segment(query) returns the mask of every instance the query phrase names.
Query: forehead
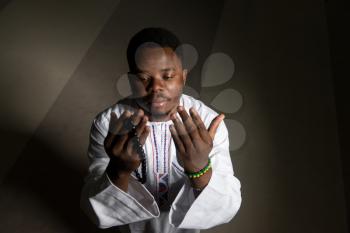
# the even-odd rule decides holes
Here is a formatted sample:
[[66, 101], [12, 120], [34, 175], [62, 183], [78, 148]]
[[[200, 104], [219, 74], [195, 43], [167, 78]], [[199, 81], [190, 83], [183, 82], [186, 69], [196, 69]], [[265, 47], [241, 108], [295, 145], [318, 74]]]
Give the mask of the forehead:
[[139, 71], [152, 72], [157, 72], [171, 69], [178, 70], [182, 70], [181, 62], [177, 55], [172, 49], [167, 47], [164, 48], [156, 46], [158, 47], [142, 47], [138, 49], [135, 55], [135, 59], [137, 67], [138, 67]]

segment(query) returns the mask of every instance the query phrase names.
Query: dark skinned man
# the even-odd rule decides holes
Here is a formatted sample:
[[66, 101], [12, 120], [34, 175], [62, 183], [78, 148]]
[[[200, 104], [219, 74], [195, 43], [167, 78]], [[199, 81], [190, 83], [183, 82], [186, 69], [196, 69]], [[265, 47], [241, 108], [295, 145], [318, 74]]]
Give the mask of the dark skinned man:
[[216, 113], [200, 101], [182, 93], [187, 77], [187, 70], [183, 67], [180, 43], [176, 36], [168, 30], [160, 28], [146, 28], [137, 33], [130, 41], [127, 52], [129, 67], [128, 75], [132, 94], [100, 113], [94, 120], [91, 132], [89, 150], [90, 168], [82, 194], [81, 207], [100, 228], [106, 228], [114, 226], [123, 226], [132, 232], [192, 233], [231, 221], [241, 205], [240, 185], [238, 179], [234, 176], [229, 152], [228, 133], [223, 121], [225, 115]]

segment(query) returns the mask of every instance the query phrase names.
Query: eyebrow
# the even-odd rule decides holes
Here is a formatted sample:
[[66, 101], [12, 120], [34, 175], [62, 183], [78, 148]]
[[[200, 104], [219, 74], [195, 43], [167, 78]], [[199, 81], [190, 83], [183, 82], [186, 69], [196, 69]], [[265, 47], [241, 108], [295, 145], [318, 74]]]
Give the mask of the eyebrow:
[[160, 70], [164, 72], [165, 70], [165, 72], [168, 71], [175, 71], [175, 68], [171, 67], [172, 68], [165, 68]]
[[[175, 70], [175, 68], [173, 67], [168, 67], [170, 68], [165, 68], [159, 70], [162, 72], [176, 71]], [[135, 73], [138, 74], [149, 74], [145, 71], [139, 70]]]

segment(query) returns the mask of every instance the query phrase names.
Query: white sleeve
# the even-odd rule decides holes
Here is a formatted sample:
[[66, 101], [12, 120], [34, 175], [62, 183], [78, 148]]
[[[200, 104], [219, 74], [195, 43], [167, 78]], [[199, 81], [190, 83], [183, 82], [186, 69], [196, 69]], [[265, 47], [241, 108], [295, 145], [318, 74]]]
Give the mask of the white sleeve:
[[229, 142], [227, 129], [223, 121], [218, 128], [214, 141], [214, 145], [212, 150], [209, 155], [212, 163], [212, 175], [208, 184], [201, 192], [197, 198], [195, 198], [189, 179], [186, 179], [184, 184], [174, 201], [171, 207], [169, 217], [170, 224], [178, 228], [207, 229], [230, 221], [235, 216], [241, 205], [241, 201], [240, 182], [234, 175], [232, 164], [229, 151]]
[[89, 145], [88, 150], [88, 155], [90, 163], [89, 168], [89, 173], [86, 177], [84, 186], [81, 193], [80, 205], [83, 210], [94, 223], [100, 228], [107, 228], [127, 224], [157, 217], [159, 217], [159, 209], [153, 197], [145, 187], [132, 176], [129, 182], [128, 192], [125, 192], [113, 184], [105, 171], [109, 162], [109, 158], [104, 149], [103, 143], [108, 131], [108, 121], [100, 115], [94, 120], [91, 128]]

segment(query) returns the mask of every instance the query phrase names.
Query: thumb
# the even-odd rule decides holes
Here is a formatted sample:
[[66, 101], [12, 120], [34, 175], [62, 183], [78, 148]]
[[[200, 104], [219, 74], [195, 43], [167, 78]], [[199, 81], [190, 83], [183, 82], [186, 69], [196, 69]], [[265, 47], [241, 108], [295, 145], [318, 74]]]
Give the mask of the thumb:
[[209, 134], [212, 139], [213, 141], [218, 127], [219, 125], [225, 117], [225, 115], [221, 113], [222, 114], [220, 114], [213, 119], [208, 129]]

